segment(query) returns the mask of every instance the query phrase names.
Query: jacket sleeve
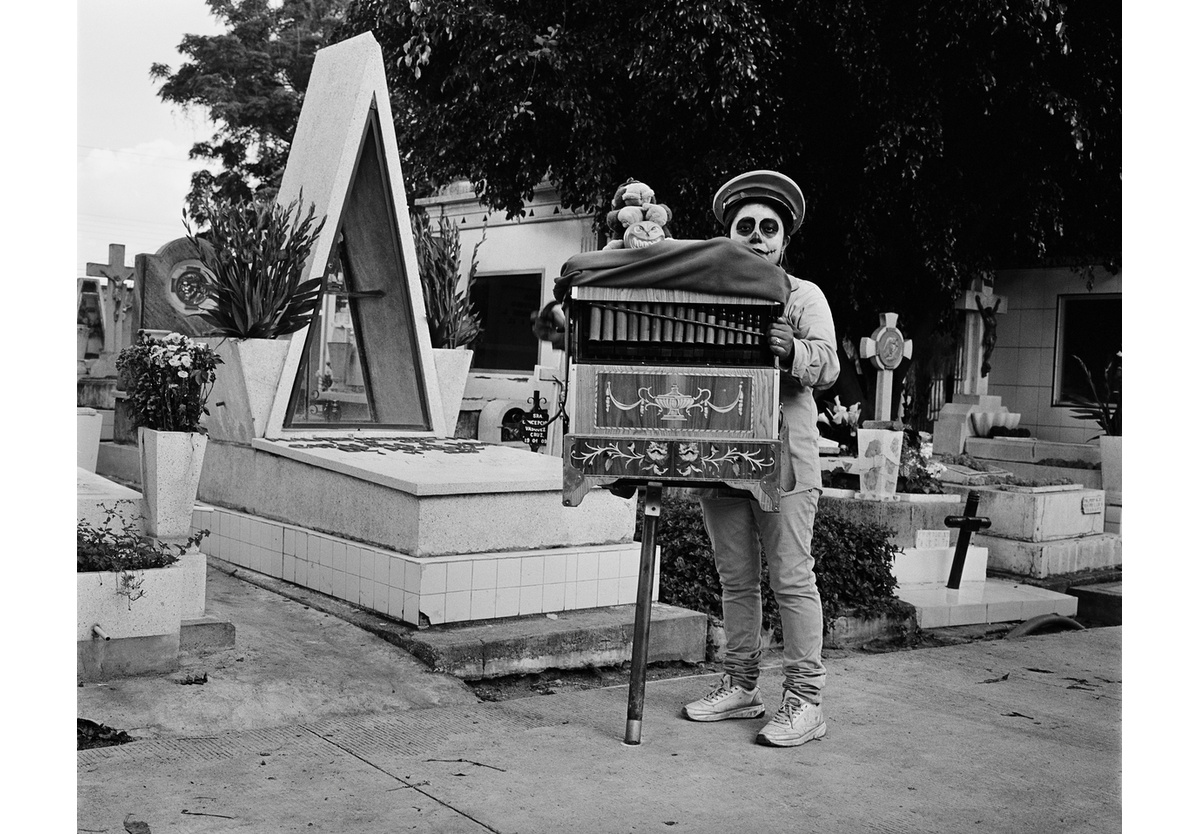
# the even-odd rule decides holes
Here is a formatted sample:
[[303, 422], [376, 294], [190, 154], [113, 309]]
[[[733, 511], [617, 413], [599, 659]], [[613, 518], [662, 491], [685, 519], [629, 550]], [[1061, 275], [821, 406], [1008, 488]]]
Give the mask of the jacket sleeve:
[[791, 293], [783, 313], [794, 329], [794, 358], [788, 373], [801, 385], [818, 391], [827, 388], [837, 380], [840, 370], [840, 365], [837, 357], [834, 325], [830, 307], [820, 288], [810, 282], [798, 281], [799, 286]]

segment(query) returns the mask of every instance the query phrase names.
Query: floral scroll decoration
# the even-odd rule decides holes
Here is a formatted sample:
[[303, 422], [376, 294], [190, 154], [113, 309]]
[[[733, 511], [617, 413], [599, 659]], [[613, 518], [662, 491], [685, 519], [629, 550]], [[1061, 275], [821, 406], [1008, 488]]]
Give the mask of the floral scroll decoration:
[[670, 441], [581, 440], [571, 452], [571, 457], [584, 472], [629, 475], [665, 476], [714, 480], [755, 478], [770, 471], [775, 460], [765, 447], [742, 449], [726, 444], [703, 444], [696, 442], [680, 442], [675, 445], [674, 463]]
[[744, 399], [744, 384], [739, 382], [738, 392], [732, 403], [722, 406], [712, 402], [712, 391], [706, 388], [698, 388], [695, 395], [685, 394], [679, 390], [678, 385], [673, 383], [670, 391], [656, 395], [650, 387], [640, 387], [637, 392], [639, 399], [631, 403], [623, 403], [613, 395], [611, 381], [605, 384], [605, 410], [615, 407], [622, 411], [639, 410], [639, 414], [645, 414], [647, 407], [658, 408], [662, 421], [685, 422], [689, 419], [691, 410], [699, 409], [701, 415], [707, 417], [709, 410], [724, 414], [736, 409], [739, 415], [742, 414]]

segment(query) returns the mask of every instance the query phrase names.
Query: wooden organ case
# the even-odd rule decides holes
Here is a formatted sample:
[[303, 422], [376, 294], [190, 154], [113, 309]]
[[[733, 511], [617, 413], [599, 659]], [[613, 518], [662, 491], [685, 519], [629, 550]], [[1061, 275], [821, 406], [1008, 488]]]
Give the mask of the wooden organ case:
[[566, 303], [570, 392], [570, 432], [564, 440], [564, 505], [577, 506], [591, 487], [637, 487], [652, 482], [677, 486], [725, 485], [750, 492], [765, 511], [778, 511], [781, 451], [778, 366], [768, 344], [770, 324], [782, 314], [783, 304], [773, 300], [677, 288], [605, 286], [602, 280], [571, 287]]

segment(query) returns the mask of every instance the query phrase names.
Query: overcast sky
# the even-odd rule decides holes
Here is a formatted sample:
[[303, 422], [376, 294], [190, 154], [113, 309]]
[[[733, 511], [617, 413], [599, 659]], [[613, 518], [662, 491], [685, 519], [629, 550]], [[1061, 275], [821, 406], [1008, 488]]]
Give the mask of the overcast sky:
[[185, 112], [158, 99], [158, 84], [149, 77], [150, 66], [157, 61], [176, 69], [184, 60], [176, 50], [185, 33], [214, 34], [224, 30], [203, 0], [78, 0], [77, 99], [77, 170], [78, 200], [77, 275], [84, 275], [86, 262], [108, 262], [108, 244], [125, 244], [125, 264], [132, 267], [136, 253], [153, 253], [164, 244], [184, 234], [181, 215], [191, 175], [201, 164], [187, 158], [192, 143], [209, 138], [213, 132], [204, 112]]

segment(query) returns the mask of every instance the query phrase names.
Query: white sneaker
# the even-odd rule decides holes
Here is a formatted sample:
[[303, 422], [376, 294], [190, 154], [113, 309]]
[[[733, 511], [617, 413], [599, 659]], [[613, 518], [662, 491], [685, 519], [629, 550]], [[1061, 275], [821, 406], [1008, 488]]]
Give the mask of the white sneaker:
[[760, 731], [757, 736], [757, 742], [764, 745], [785, 747], [798, 746], [811, 740], [823, 737], [826, 733], [826, 727], [821, 706], [804, 700], [794, 693], [785, 691], [781, 706], [775, 715]]
[[727, 674], [722, 676], [719, 684], [710, 693], [699, 700], [687, 704], [683, 709], [683, 716], [694, 721], [709, 722], [737, 718], [756, 718], [765, 714], [765, 709], [758, 686], [748, 691], [740, 686], [733, 686], [731, 676]]

